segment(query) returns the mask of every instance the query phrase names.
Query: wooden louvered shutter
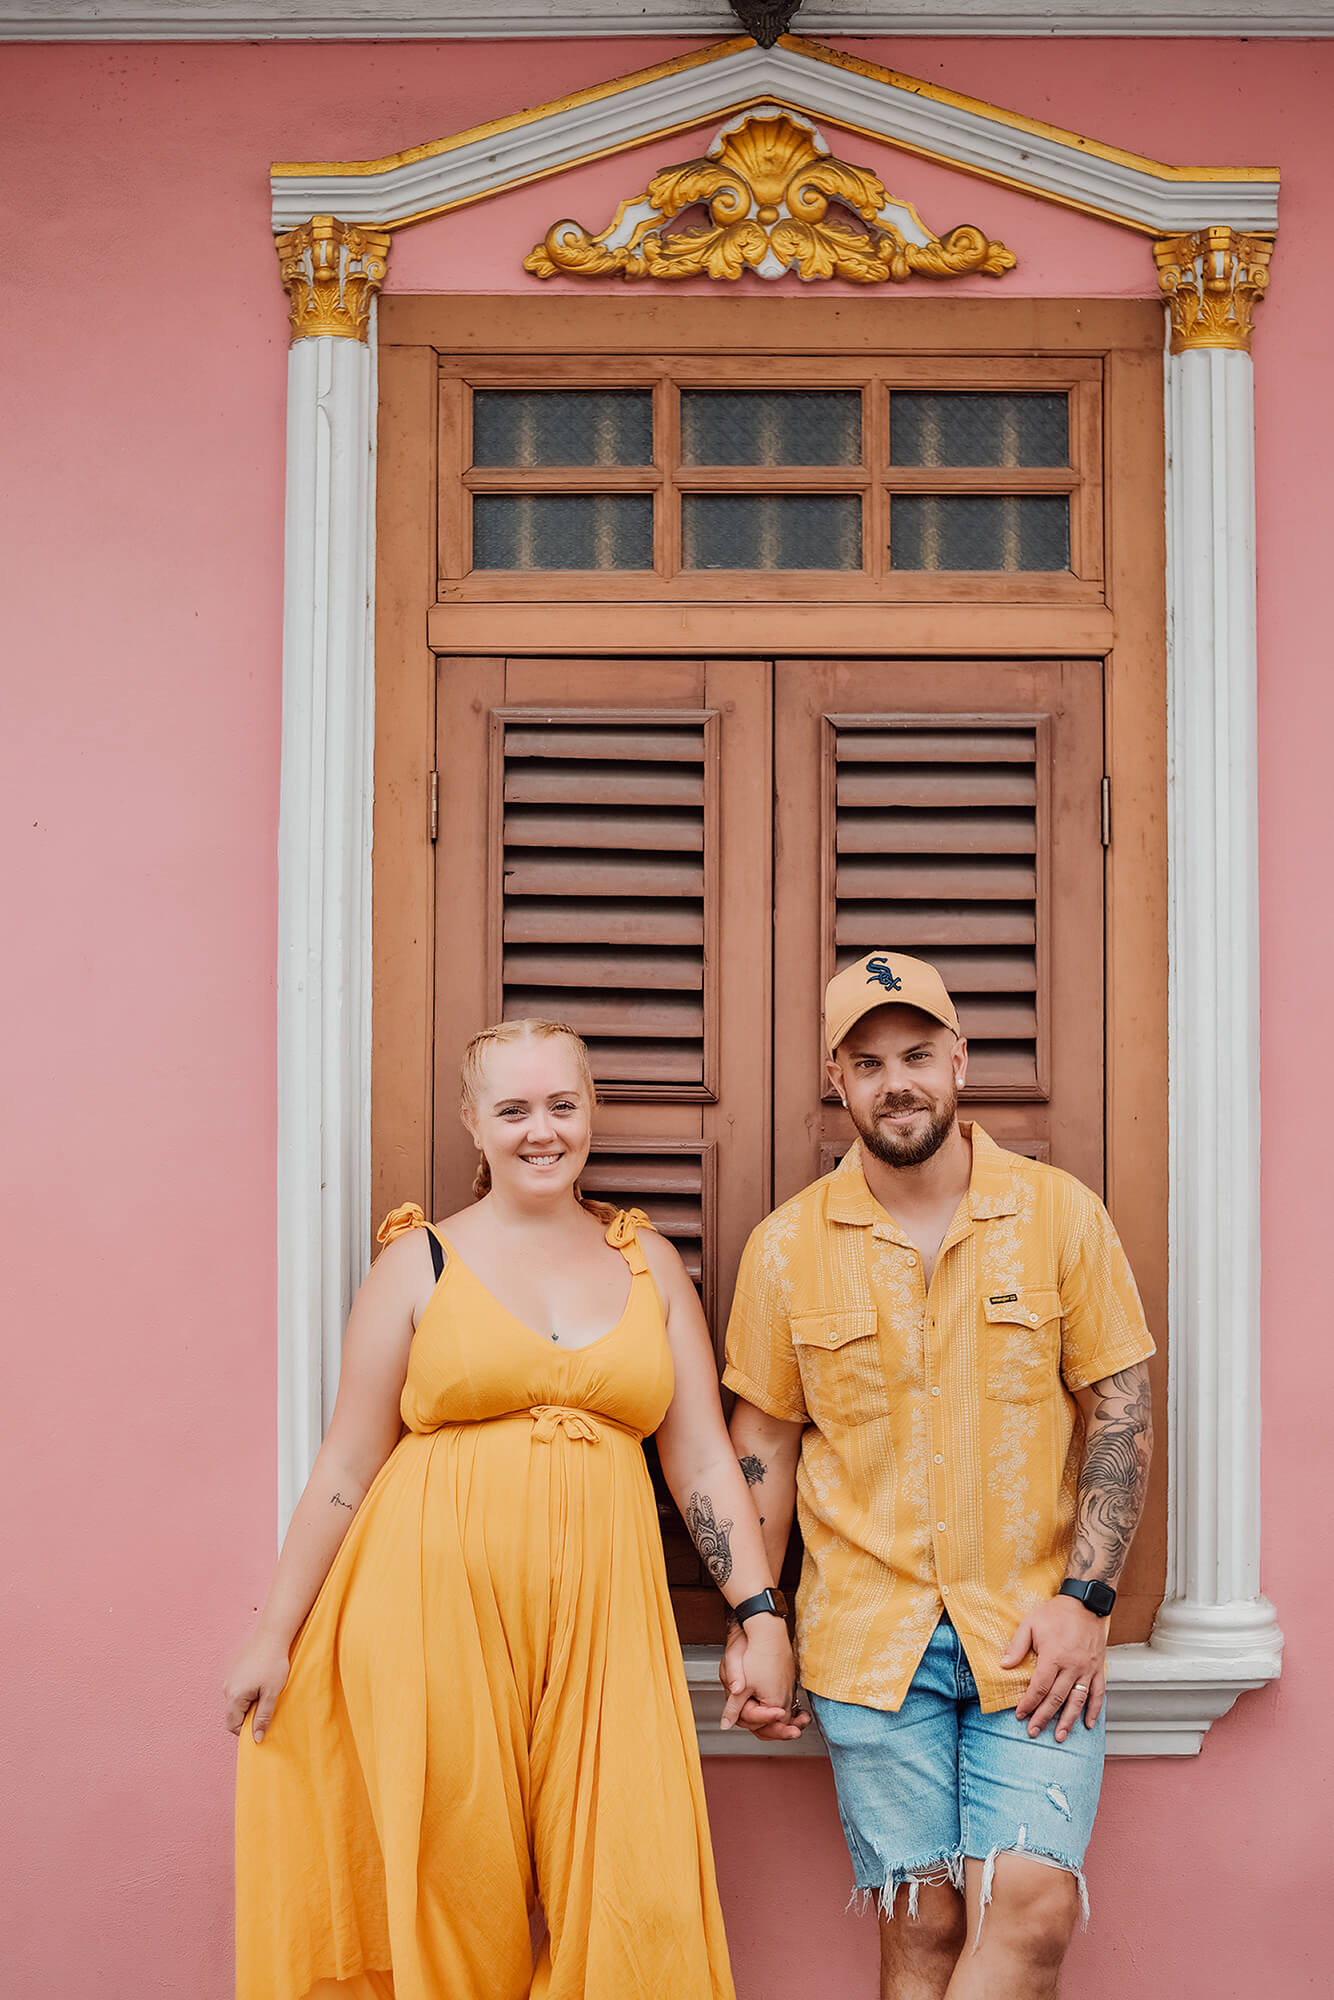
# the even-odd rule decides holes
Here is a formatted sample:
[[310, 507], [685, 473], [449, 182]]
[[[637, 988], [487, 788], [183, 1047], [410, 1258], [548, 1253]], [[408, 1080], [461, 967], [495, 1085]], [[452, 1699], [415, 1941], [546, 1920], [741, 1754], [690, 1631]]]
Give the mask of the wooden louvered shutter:
[[717, 900], [716, 833], [719, 770], [717, 713], [608, 710], [498, 709], [492, 715], [490, 913], [501, 934], [491, 953], [494, 1017], [539, 1016], [567, 1019], [587, 1041], [603, 1097], [715, 1096], [718, 1009], [705, 1003], [705, 984], [716, 968]]
[[832, 844], [834, 852], [833, 943], [840, 964], [892, 939], [899, 949], [935, 963], [955, 1000], [969, 1041], [969, 1084], [991, 1096], [1030, 1097], [1046, 1078], [1049, 1020], [1038, 1030], [1038, 874], [1050, 857], [1039, 853], [1039, 832], [1046, 824], [1039, 797], [1050, 769], [1046, 719], [829, 717], [823, 750], [832, 768]]
[[[487, 1022], [530, 1015], [566, 1020], [588, 1040], [601, 1102], [584, 1191], [622, 1207], [641, 1206], [682, 1253], [719, 1343], [744, 1238], [770, 1205], [771, 681], [768, 663], [634, 660], [442, 659], [438, 675], [439, 846], [435, 1013], [435, 1212], [442, 1217], [469, 1200], [475, 1157], [457, 1118], [458, 1061], [467, 1038]], [[668, 1569], [682, 1638], [708, 1643], [722, 1637], [722, 1605], [655, 1471]]]
[[779, 668], [776, 729], [778, 839], [788, 864], [779, 871], [776, 928], [776, 1059], [809, 1079], [804, 1101], [776, 1104], [776, 1196], [799, 1186], [841, 1155], [851, 1128], [821, 1074], [819, 991], [832, 972], [877, 947], [902, 950], [935, 963], [955, 998], [971, 1053], [964, 1105], [1003, 1144], [1065, 1166], [1096, 1188], [1102, 1185], [1103, 1029], [1102, 1025], [1101, 670], [1097, 663], [793, 662]]

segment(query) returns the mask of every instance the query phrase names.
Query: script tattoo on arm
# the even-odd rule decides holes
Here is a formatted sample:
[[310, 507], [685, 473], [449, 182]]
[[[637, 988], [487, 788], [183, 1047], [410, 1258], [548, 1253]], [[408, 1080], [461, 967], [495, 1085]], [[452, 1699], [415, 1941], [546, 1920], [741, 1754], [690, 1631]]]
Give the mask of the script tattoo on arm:
[[731, 1573], [734, 1564], [729, 1540], [733, 1521], [716, 1519], [712, 1500], [706, 1495], [692, 1491], [685, 1512], [686, 1525], [713, 1581], [721, 1590]]
[[332, 1497], [330, 1504], [336, 1506], [355, 1512], [356, 1510], [354, 1504], [344, 1500], [340, 1493], [335, 1493]]
[[1150, 1386], [1146, 1363], [1138, 1363], [1092, 1386], [1096, 1405], [1088, 1424], [1084, 1455], [1079, 1477], [1075, 1535], [1070, 1562], [1070, 1575], [1080, 1580], [1096, 1579], [1114, 1586], [1118, 1581], [1143, 1509], [1153, 1442]]

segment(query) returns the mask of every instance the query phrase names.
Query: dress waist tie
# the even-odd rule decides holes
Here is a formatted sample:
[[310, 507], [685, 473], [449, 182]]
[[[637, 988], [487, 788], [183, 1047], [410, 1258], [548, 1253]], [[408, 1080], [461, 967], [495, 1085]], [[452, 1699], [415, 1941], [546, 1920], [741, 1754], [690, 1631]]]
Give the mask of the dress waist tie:
[[643, 1433], [612, 1418], [565, 1406], [540, 1405], [531, 1407], [530, 1414], [534, 1423], [533, 1436], [534, 1442], [550, 1443], [560, 1429], [569, 1440], [595, 1444], [599, 1442], [602, 1428], [607, 1427], [631, 1437], [637, 1442], [642, 1441]]

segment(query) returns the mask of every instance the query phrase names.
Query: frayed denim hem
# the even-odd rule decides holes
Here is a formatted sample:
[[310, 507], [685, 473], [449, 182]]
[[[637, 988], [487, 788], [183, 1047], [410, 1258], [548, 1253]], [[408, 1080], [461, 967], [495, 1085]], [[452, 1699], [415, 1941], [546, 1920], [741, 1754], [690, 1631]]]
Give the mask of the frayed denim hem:
[[894, 1918], [898, 1890], [906, 1885], [908, 1889], [907, 1916], [915, 1920], [918, 1916], [919, 1893], [922, 1886], [950, 1886], [962, 1894], [964, 1885], [964, 1856], [957, 1853], [941, 1856], [889, 1872], [882, 1886], [855, 1886], [844, 1911], [854, 1909], [863, 1915], [874, 1897], [878, 1915], [889, 1920]]
[[[874, 1900], [878, 1916], [891, 1921], [895, 1919], [898, 1890], [906, 1884], [908, 1891], [906, 1914], [911, 1921], [917, 1919], [921, 1886], [950, 1886], [962, 1895], [965, 1885], [965, 1859], [969, 1857], [957, 1852], [889, 1871], [882, 1886], [855, 1885], [844, 1910], [864, 1914]], [[1028, 1846], [1026, 1826], [1020, 1825], [1015, 1842], [1010, 1847], [993, 1847], [984, 1858], [977, 1931], [971, 1950], [978, 1950], [985, 1914], [993, 1899], [996, 1864], [1001, 1853], [1016, 1853], [1039, 1864], [1073, 1875], [1078, 1887], [1083, 1928], [1087, 1930], [1092, 1912], [1083, 1868], [1065, 1858]]]

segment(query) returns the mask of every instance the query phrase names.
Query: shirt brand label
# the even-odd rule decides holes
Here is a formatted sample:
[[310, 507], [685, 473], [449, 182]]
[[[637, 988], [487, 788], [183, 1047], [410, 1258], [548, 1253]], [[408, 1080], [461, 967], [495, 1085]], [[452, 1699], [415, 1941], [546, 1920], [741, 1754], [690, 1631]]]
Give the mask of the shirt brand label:
[[1018, 1302], [1018, 1293], [1010, 1293], [1001, 1295], [991, 1295], [988, 1302], [994, 1305], [998, 1305]]

